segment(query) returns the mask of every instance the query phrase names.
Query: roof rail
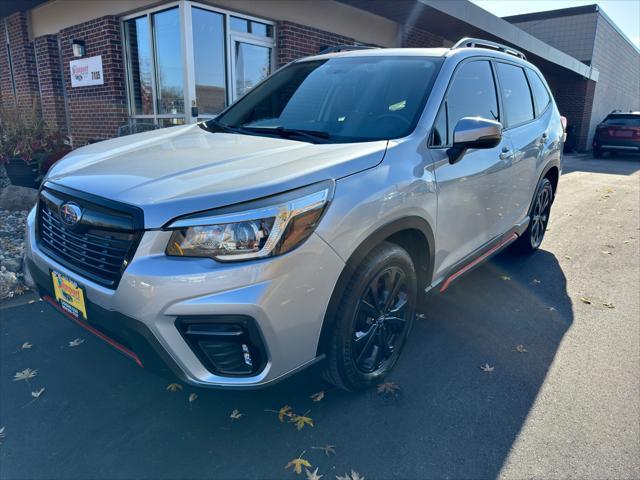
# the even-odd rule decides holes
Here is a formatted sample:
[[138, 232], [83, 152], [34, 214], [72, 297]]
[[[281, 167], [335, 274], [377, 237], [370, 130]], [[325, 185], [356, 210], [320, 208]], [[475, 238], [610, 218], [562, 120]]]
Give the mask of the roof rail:
[[338, 52], [347, 51], [360, 50], [373, 49], [380, 48], [378, 47], [365, 45], [350, 45], [342, 44], [338, 45], [332, 46], [325, 48], [319, 52], [319, 55]]
[[521, 52], [511, 47], [498, 43], [482, 39], [465, 37], [452, 46], [451, 49], [463, 48], [467, 47], [472, 48], [483, 48], [497, 50], [517, 57], [526, 60], [526, 56]]

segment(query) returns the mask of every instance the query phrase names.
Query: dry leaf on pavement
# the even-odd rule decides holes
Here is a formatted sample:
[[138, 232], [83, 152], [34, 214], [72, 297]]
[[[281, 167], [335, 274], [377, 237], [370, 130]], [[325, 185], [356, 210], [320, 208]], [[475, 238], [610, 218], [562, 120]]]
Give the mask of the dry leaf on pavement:
[[314, 426], [312, 417], [305, 416], [310, 412], [308, 412], [303, 415], [292, 414], [290, 418], [290, 422], [295, 424], [297, 429], [300, 430], [306, 425], [308, 425], [312, 427]]
[[40, 397], [45, 390], [45, 388], [44, 387], [39, 390], [35, 391], [32, 391], [31, 394], [36, 399]]
[[32, 348], [32, 344], [31, 344], [28, 342], [24, 342], [21, 347], [22, 350], [27, 349], [28, 349]]
[[317, 468], [312, 472], [308, 469], [305, 468], [305, 472], [306, 474], [307, 480], [320, 480], [323, 475], [320, 475], [316, 472], [318, 472], [318, 468]]
[[86, 340], [78, 338], [77, 338], [72, 341], [70, 341], [68, 345], [71, 349], [71, 347], [76, 347], [80, 345]]
[[284, 405], [278, 412], [278, 418], [281, 423], [285, 422], [284, 421], [284, 416], [290, 417], [293, 415], [291, 406], [287, 405]]
[[610, 309], [614, 309], [615, 307], [615, 305], [614, 304], [610, 302], [605, 302], [607, 303], [603, 303], [603, 306]]
[[313, 400], [311, 401], [317, 402], [321, 401], [325, 396], [325, 391], [321, 391], [311, 395], [310, 398]]
[[323, 450], [326, 456], [336, 455], [335, 448], [335, 447], [336, 446], [327, 444], [326, 446], [320, 447], [313, 446], [312, 449], [321, 450]]
[[236, 420], [239, 419], [244, 415], [238, 411], [240, 410], [235, 409], [231, 412], [230, 417], [232, 420]]
[[583, 303], [591, 305], [590, 304], [592, 303], [591, 300], [586, 297], [580, 297], [580, 301]]
[[532, 283], [535, 284], [539, 284], [543, 283], [541, 281], [537, 279], [533, 279]]
[[26, 369], [20, 372], [15, 373], [13, 380], [14, 381], [26, 380], [27, 381], [37, 375], [38, 370], [33, 370], [29, 368]]
[[511, 280], [511, 277], [507, 275], [501, 275], [500, 277], [502, 280], [509, 281]]
[[199, 396], [195, 393], [191, 393], [188, 398], [189, 403], [193, 403], [198, 397]]
[[288, 462], [284, 468], [287, 469], [293, 467], [293, 471], [298, 475], [302, 473], [302, 467], [312, 468], [311, 462], [301, 457], [306, 453], [303, 451], [298, 458], [292, 460]]
[[353, 470], [352, 470], [350, 474], [346, 474], [343, 476], [336, 476], [336, 480], [365, 480], [365, 477], [361, 475]]
[[489, 364], [488, 363], [484, 363], [486, 364], [480, 367], [483, 372], [489, 373], [493, 372], [495, 367], [493, 366], [489, 366]]
[[398, 385], [393, 382], [386, 382], [377, 385], [377, 392], [383, 394], [395, 394], [400, 388]]
[[[0, 440], [4, 439], [6, 436], [5, 432], [4, 434], [5, 428], [4, 426], [0, 428]], [[0, 443], [1, 445], [1, 441]]]
[[515, 347], [515, 351], [521, 353], [526, 353], [527, 351], [527, 349], [523, 346], [525, 345], [520, 344]]
[[175, 383], [170, 383], [166, 388], [166, 390], [173, 392], [175, 392], [179, 390], [182, 390], [183, 387], [179, 384]]

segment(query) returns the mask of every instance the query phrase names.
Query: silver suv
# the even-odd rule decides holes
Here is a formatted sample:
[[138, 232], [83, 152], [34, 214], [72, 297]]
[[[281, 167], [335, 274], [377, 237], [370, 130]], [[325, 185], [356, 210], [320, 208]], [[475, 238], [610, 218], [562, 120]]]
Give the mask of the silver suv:
[[325, 54], [293, 62], [270, 76], [213, 120], [119, 138], [77, 149], [55, 165], [43, 183], [38, 204], [28, 217], [28, 266], [42, 297], [80, 325], [92, 331], [141, 366], [167, 366], [183, 380], [194, 385], [243, 388], [267, 385], [322, 359], [327, 380], [351, 391], [379, 381], [395, 364], [413, 324], [418, 296], [430, 291], [441, 292], [465, 272], [510, 243], [529, 253], [542, 243], [560, 173], [564, 130], [558, 110], [540, 71], [515, 50], [489, 42], [467, 38], [450, 49], [365, 49]]

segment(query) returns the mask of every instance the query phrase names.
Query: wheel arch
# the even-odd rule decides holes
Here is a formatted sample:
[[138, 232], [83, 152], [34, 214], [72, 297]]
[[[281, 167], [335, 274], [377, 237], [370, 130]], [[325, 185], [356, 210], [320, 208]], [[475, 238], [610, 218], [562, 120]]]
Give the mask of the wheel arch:
[[318, 356], [326, 352], [326, 348], [335, 322], [335, 316], [344, 291], [351, 276], [357, 267], [376, 246], [385, 241], [398, 245], [406, 250], [413, 260], [418, 280], [418, 295], [432, 280], [435, 253], [434, 247], [435, 243], [433, 230], [427, 221], [420, 217], [411, 216], [395, 220], [377, 229], [370, 235], [356, 248], [347, 261], [334, 287], [324, 318], [316, 353]]

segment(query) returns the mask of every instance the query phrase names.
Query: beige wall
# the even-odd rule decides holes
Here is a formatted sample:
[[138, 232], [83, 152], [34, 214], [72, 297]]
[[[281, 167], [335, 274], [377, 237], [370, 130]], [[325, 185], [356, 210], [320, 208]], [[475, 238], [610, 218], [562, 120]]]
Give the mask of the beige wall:
[[[354, 38], [360, 42], [371, 43], [386, 47], [396, 46], [399, 25], [392, 21], [346, 5], [329, 0], [206, 0], [201, 2], [227, 9], [272, 20], [285, 20]], [[31, 34], [35, 37], [58, 32], [64, 28], [106, 15], [121, 15], [162, 3], [155, 0], [52, 0], [31, 10]]]

